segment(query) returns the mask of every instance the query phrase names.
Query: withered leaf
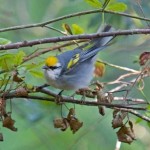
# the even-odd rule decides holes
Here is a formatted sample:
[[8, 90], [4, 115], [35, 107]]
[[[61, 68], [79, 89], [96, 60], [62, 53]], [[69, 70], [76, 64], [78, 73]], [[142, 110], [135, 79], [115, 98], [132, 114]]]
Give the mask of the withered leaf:
[[125, 134], [126, 134], [132, 138], [134, 141], [135, 139], [135, 135], [133, 129], [132, 129], [129, 127], [124, 127], [123, 129]]
[[95, 64], [95, 68], [94, 73], [95, 77], [102, 77], [104, 75], [105, 71], [105, 64], [101, 62], [97, 61]]
[[74, 134], [76, 132], [82, 127], [83, 123], [84, 122], [80, 122], [76, 117], [75, 119], [75, 109], [73, 108], [72, 107], [69, 111], [67, 118], [67, 120], [70, 126], [70, 128]]
[[28, 96], [28, 92], [27, 91], [24, 87], [19, 87], [21, 88], [16, 89], [16, 95], [19, 96]]
[[56, 128], [60, 128], [63, 132], [64, 131], [68, 128], [69, 125], [66, 118], [56, 118], [55, 120], [54, 118], [53, 124], [54, 122], [54, 127]]
[[0, 98], [0, 115], [4, 116], [6, 113], [6, 100], [2, 98]]
[[70, 108], [69, 112], [67, 116], [67, 119], [70, 121], [72, 118], [73, 117], [75, 116], [75, 109], [74, 108]]
[[134, 139], [135, 141], [135, 136], [133, 131], [132, 131], [130, 127], [123, 126], [118, 130], [117, 134], [118, 140], [125, 143], [131, 144], [133, 141]]
[[114, 129], [119, 127], [123, 126], [123, 121], [126, 116], [127, 116], [127, 112], [122, 111], [118, 111], [117, 113], [116, 109], [113, 114], [112, 126]]
[[3, 121], [3, 127], [5, 127], [13, 131], [17, 131], [17, 128], [14, 127], [15, 120], [12, 119], [11, 116], [6, 116]]
[[150, 52], [144, 52], [140, 55], [139, 59], [139, 63], [141, 66], [145, 65], [148, 60], [150, 60]]
[[100, 113], [103, 117], [105, 114], [105, 107], [103, 106], [98, 106], [99, 111], [99, 115]]
[[12, 73], [13, 77], [13, 81], [18, 82], [18, 83], [23, 81], [23, 79], [22, 78], [18, 76], [18, 72], [16, 71], [15, 71]]
[[5, 140], [3, 139], [3, 135], [4, 134], [0, 133], [0, 141], [1, 141]]
[[71, 118], [70, 122], [69, 120], [70, 129], [72, 130], [73, 134], [77, 132], [83, 125], [83, 122], [81, 122], [76, 118]]
[[133, 129], [133, 123], [130, 121], [128, 122], [131, 129], [132, 131]]

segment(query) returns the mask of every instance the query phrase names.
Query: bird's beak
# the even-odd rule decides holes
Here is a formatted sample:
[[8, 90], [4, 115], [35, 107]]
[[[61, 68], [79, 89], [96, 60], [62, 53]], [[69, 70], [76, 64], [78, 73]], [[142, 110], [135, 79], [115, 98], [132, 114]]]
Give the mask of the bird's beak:
[[47, 67], [46, 65], [41, 68], [43, 69], [48, 69], [48, 65]]

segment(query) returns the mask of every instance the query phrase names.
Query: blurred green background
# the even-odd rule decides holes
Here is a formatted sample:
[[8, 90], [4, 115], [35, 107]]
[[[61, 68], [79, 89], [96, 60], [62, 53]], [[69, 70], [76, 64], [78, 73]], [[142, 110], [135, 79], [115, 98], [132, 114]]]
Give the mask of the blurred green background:
[[[4, 142], [0, 142], [0, 150], [30, 150], [34, 149], [41, 150], [86, 150], [114, 150], [117, 138], [115, 132], [118, 130], [113, 130], [111, 126], [112, 116], [112, 110], [106, 110], [106, 115], [103, 117], [99, 115], [97, 108], [88, 106], [76, 106], [76, 114], [79, 119], [84, 122], [83, 126], [75, 135], [69, 130], [63, 132], [53, 127], [53, 120], [58, 117], [60, 117], [61, 108], [57, 105], [49, 102], [40, 102], [35, 100], [19, 99], [12, 99], [12, 118], [16, 121], [15, 125], [18, 129], [18, 131], [14, 132], [2, 127], [0, 129], [4, 136]], [[0, 8], [0, 28], [26, 24], [37, 23], [53, 19], [65, 15], [86, 10], [94, 9], [82, 0], [44, 0], [40, 1], [34, 0], [0, 0], [1, 3]], [[104, 51], [99, 54], [99, 58], [101, 59], [117, 65], [124, 66], [135, 69], [139, 69], [139, 65], [134, 63], [133, 63], [143, 51], [149, 51], [149, 43], [150, 35], [135, 35], [133, 36], [121, 36], [116, 38], [113, 44]], [[0, 33], [0, 37], [6, 38], [14, 42], [60, 36], [60, 34], [54, 31], [44, 28], [33, 28], [29, 29], [19, 30]], [[70, 25], [75, 23], [82, 27], [86, 33], [94, 33], [101, 24], [102, 16], [101, 14], [91, 14], [72, 18], [57, 22], [49, 25], [56, 28], [62, 30], [62, 24], [66, 23]], [[134, 125], [135, 134], [138, 139], [130, 145], [122, 143], [121, 150], [149, 150], [150, 144], [149, 140], [150, 136], [149, 129], [145, 122], [143, 122]], [[105, 16], [105, 22], [112, 25], [115, 29], [125, 29], [144, 28], [148, 25], [146, 22], [120, 16], [107, 14]], [[107, 82], [115, 79], [124, 72], [107, 66], [105, 76], [100, 80]], [[142, 14], [139, 7], [135, 1], [129, 1], [121, 0], [127, 4], [128, 8], [126, 12], [134, 15], [138, 15], [142, 16]], [[44, 79], [33, 78], [32, 76], [28, 76], [26, 80], [33, 85], [40, 85], [45, 83]], [[53, 44], [48, 44], [44, 45], [39, 45], [34, 47], [24, 48], [20, 48], [29, 54], [37, 49], [35, 48], [45, 48], [55, 45]], [[150, 11], [150, 3], [148, 0], [144, 0], [141, 4], [145, 14], [148, 18]], [[149, 90], [150, 80], [146, 79], [144, 94], [149, 98], [150, 96]], [[30, 63], [34, 63], [38, 61], [44, 61], [45, 58], [53, 52], [51, 52], [30, 61]], [[144, 98], [138, 91], [134, 90], [130, 94], [131, 97], [140, 98]], [[69, 111], [63, 106], [63, 114], [65, 117]], [[134, 123], [137, 119], [130, 115]], [[69, 107], [75, 107], [72, 105], [66, 105]], [[42, 72], [41, 68], [38, 69]], [[108, 87], [107, 90], [112, 87]], [[10, 109], [8, 105], [8, 110]]]

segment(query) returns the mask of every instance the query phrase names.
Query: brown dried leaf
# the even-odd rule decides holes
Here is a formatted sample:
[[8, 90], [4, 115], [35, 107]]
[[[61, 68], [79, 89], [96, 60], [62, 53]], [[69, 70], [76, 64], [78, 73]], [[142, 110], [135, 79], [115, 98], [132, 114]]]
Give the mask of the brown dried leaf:
[[131, 144], [133, 141], [134, 139], [135, 141], [135, 136], [133, 131], [132, 131], [130, 127], [123, 126], [118, 130], [117, 134], [118, 140], [125, 143]]
[[75, 109], [74, 108], [70, 108], [67, 118], [68, 122], [69, 121], [75, 116]]
[[2, 98], [0, 98], [0, 115], [4, 116], [6, 113], [6, 109], [5, 111], [6, 107], [6, 100]]
[[71, 118], [70, 122], [69, 120], [70, 129], [72, 130], [73, 134], [77, 132], [83, 125], [83, 122], [81, 122], [76, 118]]
[[16, 95], [19, 96], [28, 96], [28, 93], [26, 89], [22, 87], [21, 87], [17, 89], [16, 90]]
[[121, 111], [117, 112], [116, 109], [114, 114], [113, 112], [113, 117], [114, 117], [112, 121], [112, 126], [114, 129], [119, 127], [123, 126], [123, 121], [127, 114], [127, 112]]
[[132, 129], [129, 127], [124, 127], [124, 133], [131, 137], [134, 141], [135, 139], [135, 135], [133, 129]]
[[100, 113], [103, 117], [105, 114], [105, 107], [103, 106], [98, 106], [99, 111], [99, 115]]
[[145, 65], [148, 60], [150, 60], [150, 52], [144, 52], [140, 55], [139, 59], [139, 63], [141, 66]]
[[133, 123], [130, 121], [128, 122], [131, 129], [132, 131], [133, 129]]
[[67, 120], [70, 126], [70, 128], [74, 134], [76, 132], [82, 127], [83, 123], [84, 122], [80, 122], [76, 117], [75, 119], [75, 109], [73, 108], [72, 107], [69, 111], [67, 118]]
[[[102, 102], [105, 103], [109, 103], [113, 102], [109, 100], [108, 95], [107, 95], [102, 91], [104, 90], [101, 90], [96, 92], [97, 98], [97, 102], [102, 103]], [[106, 107], [102, 106], [98, 106], [99, 112], [103, 117], [105, 114], [105, 109], [104, 108]]]
[[95, 68], [94, 73], [95, 77], [102, 77], [104, 75], [105, 71], [105, 64], [101, 62], [98, 62], [98, 60], [95, 64]]
[[133, 142], [133, 139], [129, 136], [121, 132], [117, 132], [117, 136], [119, 141], [122, 142], [130, 144]]
[[18, 76], [18, 72], [16, 71], [15, 71], [12, 73], [13, 77], [13, 81], [17, 82], [18, 83], [23, 81], [23, 79]]
[[113, 114], [113, 118], [117, 117], [115, 116], [121, 111], [119, 109], [114, 109]]
[[113, 95], [110, 93], [104, 93], [103, 90], [99, 90], [101, 91], [97, 91], [97, 102], [101, 102], [108, 103], [110, 104], [113, 100]]
[[69, 124], [67, 118], [63, 118], [63, 120], [64, 126], [60, 129], [63, 131], [65, 131], [69, 126]]
[[54, 126], [55, 128], [59, 128], [63, 131], [65, 131], [68, 127], [69, 125], [66, 118], [56, 118], [58, 119], [54, 119], [53, 124], [54, 122]]
[[15, 120], [12, 119], [11, 116], [6, 116], [3, 121], [3, 127], [5, 127], [13, 131], [17, 131], [17, 128], [14, 127]]
[[3, 135], [4, 134], [0, 133], [0, 141], [1, 141], [5, 140], [3, 139]]

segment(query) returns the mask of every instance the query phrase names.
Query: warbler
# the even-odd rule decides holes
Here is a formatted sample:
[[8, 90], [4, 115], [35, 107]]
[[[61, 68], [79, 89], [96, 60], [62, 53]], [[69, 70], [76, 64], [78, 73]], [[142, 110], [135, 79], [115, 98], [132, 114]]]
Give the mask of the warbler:
[[[67, 51], [60, 54], [56, 56], [50, 56], [46, 59], [45, 64], [45, 66], [43, 66], [45, 78], [46, 78], [48, 84], [53, 87], [63, 90], [76, 90], [80, 89], [85, 88], [89, 85], [93, 77], [94, 68], [94, 64], [96, 60], [96, 57], [99, 51], [103, 50], [113, 38], [115, 36], [110, 36], [108, 37], [101, 37], [93, 39], [90, 41], [72, 50]], [[114, 30], [111, 26], [107, 25], [106, 25], [102, 31], [103, 32], [109, 32]]]

